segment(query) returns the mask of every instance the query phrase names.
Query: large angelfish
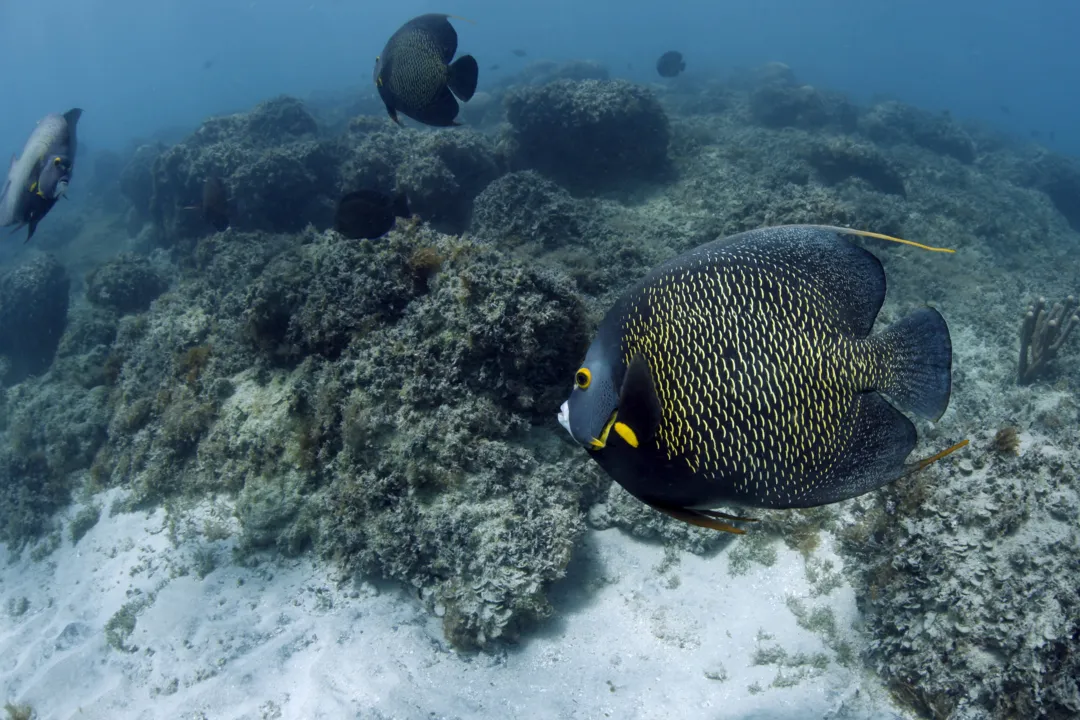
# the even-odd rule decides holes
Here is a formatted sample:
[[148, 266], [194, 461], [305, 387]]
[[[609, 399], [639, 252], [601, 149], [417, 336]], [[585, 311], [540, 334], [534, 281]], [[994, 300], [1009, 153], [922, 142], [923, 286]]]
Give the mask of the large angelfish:
[[78, 107], [63, 114], [49, 114], [38, 123], [28, 140], [21, 156], [12, 158], [6, 181], [0, 193], [0, 226], [16, 225], [15, 231], [26, 225], [30, 226], [27, 241], [32, 237], [38, 224], [67, 189], [71, 178], [77, 147], [76, 126], [82, 112]]

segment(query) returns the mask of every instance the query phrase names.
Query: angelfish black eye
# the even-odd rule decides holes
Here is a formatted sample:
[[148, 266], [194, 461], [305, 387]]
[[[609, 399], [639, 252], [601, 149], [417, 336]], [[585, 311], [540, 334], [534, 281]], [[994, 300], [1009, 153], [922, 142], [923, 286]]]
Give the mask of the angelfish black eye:
[[586, 368], [580, 368], [575, 375], [575, 384], [577, 388], [584, 390], [588, 388], [591, 383], [591, 372]]

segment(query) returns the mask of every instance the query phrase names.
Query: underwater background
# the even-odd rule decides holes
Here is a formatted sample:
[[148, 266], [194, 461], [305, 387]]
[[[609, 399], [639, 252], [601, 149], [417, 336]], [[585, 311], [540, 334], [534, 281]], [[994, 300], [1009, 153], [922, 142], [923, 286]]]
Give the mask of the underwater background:
[[[36, 9], [10, 0], [0, 4], [0, 58], [11, 71], [5, 80], [5, 115], [0, 120], [0, 136], [20, 137], [39, 114], [34, 105], [57, 106], [92, 96], [97, 115], [85, 119], [95, 147], [118, 149], [133, 139], [178, 126], [193, 126], [208, 114], [241, 110], [275, 93], [302, 94], [353, 88], [368, 91], [368, 68], [388, 36], [407, 18], [427, 12], [450, 12], [477, 21], [460, 27], [464, 43], [489, 66], [504, 60], [515, 47], [531, 50], [533, 59], [596, 59], [615, 75], [636, 80], [652, 79], [654, 58], [672, 47], [693, 58], [687, 73], [704, 76], [779, 60], [797, 69], [801, 80], [841, 91], [860, 102], [886, 96], [930, 110], [944, 110], [1026, 138], [1038, 131], [1041, 142], [1061, 152], [1080, 153], [1080, 141], [1074, 127], [1080, 101], [1068, 91], [1080, 71], [1073, 44], [1080, 8], [1067, 0], [988, 0], [981, 2], [915, 0], [899, 5], [851, 0], [633, 3], [575, 2], [571, 0], [507, 3], [466, 0], [449, 9], [436, 3], [378, 4], [328, 0], [293, 3], [239, 0], [149, 4], [126, 0], [104, 4], [61, 0]], [[500, 73], [512, 73], [515, 65], [507, 61]]]
[[[352, 3], [348, 2], [0, 2], [0, 151], [16, 155], [43, 116], [82, 108], [71, 186], [27, 243], [22, 228], [0, 244], [0, 695], [9, 717], [1080, 718], [1080, 317], [1080, 104], [1075, 36], [1080, 7], [1070, 2], [565, 2]], [[952, 340], [952, 402], [938, 422], [918, 421], [920, 458], [968, 438], [971, 445], [916, 474], [849, 501], [802, 510], [755, 511], [746, 536], [687, 526], [640, 503], [600, 469], [555, 420], [604, 314], [629, 286], [658, 265], [717, 237], [779, 224], [825, 224], [878, 232], [956, 251], [951, 256], [864, 238], [856, 242], [880, 259], [889, 282], [878, 330], [929, 304], [947, 319]], [[453, 13], [459, 52], [477, 58], [480, 82], [451, 129], [391, 121], [371, 75], [375, 59], [402, 23], [428, 12]], [[360, 237], [346, 233], [341, 199], [363, 188], [407, 197], [408, 211], [360, 219], [389, 229]], [[686, 70], [662, 77], [656, 61], [668, 50], [681, 52]]]

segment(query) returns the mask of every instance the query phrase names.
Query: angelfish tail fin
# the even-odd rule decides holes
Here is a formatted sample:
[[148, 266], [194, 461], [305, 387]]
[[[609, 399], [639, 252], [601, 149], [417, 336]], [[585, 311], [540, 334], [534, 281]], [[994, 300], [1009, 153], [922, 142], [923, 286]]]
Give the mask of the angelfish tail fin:
[[449, 65], [448, 86], [455, 96], [464, 102], [468, 102], [473, 96], [476, 90], [478, 82], [478, 63], [472, 55], [463, 55]]
[[885, 385], [877, 389], [887, 394], [899, 408], [936, 421], [945, 413], [951, 396], [951, 375], [952, 351], [950, 334], [945, 320], [936, 309], [925, 307], [893, 324], [875, 339], [884, 346], [890, 371]]

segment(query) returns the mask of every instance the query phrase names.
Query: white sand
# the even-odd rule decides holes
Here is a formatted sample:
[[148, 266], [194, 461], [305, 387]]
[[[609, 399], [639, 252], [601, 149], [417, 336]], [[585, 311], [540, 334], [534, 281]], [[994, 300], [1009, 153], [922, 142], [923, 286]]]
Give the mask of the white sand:
[[[615, 530], [592, 533], [569, 578], [553, 592], [558, 615], [516, 647], [472, 656], [448, 649], [438, 619], [424, 612], [412, 596], [395, 584], [337, 583], [333, 570], [307, 558], [246, 568], [229, 565], [229, 539], [212, 543], [180, 527], [178, 547], [170, 541], [165, 512], [108, 516], [108, 511], [75, 548], [66, 535], [63, 546], [42, 562], [13, 559], [0, 547], [0, 701], [32, 704], [40, 718], [564, 718], [902, 718], [871, 674], [839, 665], [822, 637], [799, 626], [785, 598], [801, 597], [805, 607], [831, 606], [842, 634], [856, 647], [863, 641], [851, 627], [858, 619], [852, 591], [845, 586], [813, 598], [801, 556], [780, 545], [774, 566], [753, 565], [747, 575], [730, 576], [727, 550], [710, 559], [683, 554], [665, 569], [663, 548], [634, 540]], [[149, 600], [126, 643], [139, 649], [128, 654], [108, 646], [105, 625], [126, 601], [141, 598]], [[830, 659], [825, 670], [752, 664], [755, 650], [781, 647], [788, 655], [823, 653]], [[182, 571], [199, 547], [216, 547], [223, 565], [202, 579]], [[793, 677], [810, 672], [792, 687], [771, 687], [778, 674]], [[824, 546], [816, 557], [836, 557]], [[759, 640], [761, 629], [774, 637]]]

